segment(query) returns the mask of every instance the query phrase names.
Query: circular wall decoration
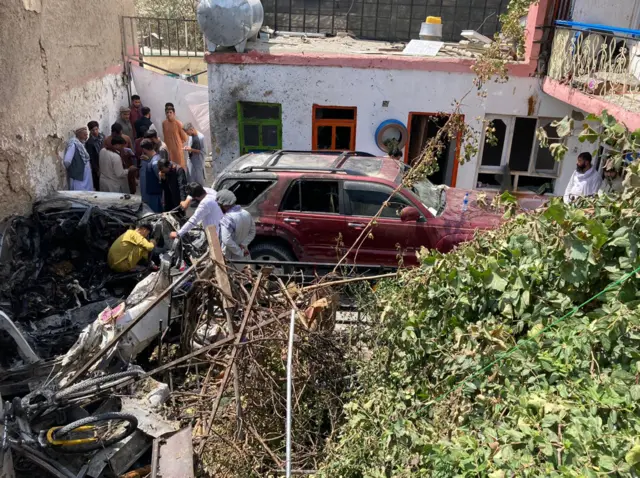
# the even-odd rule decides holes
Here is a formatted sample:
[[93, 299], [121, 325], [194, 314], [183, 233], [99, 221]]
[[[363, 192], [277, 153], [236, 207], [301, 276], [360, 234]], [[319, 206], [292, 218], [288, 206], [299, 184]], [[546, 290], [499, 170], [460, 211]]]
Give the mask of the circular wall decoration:
[[408, 131], [404, 124], [398, 120], [392, 119], [381, 122], [375, 133], [375, 141], [380, 150], [388, 153], [388, 148], [385, 144], [388, 140], [395, 139], [398, 143], [398, 149], [402, 149], [406, 145], [408, 138]]

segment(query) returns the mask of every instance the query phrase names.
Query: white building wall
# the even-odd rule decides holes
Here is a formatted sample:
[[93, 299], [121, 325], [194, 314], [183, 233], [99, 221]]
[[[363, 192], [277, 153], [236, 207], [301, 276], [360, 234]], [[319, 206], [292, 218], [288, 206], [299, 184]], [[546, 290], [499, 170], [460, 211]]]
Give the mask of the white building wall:
[[591, 23], [624, 28], [629, 28], [636, 29], [640, 27], [639, 21], [640, 5], [640, 0], [574, 0], [572, 7], [572, 20], [576, 22]]
[[[557, 118], [570, 114], [571, 107], [543, 93], [537, 78], [512, 78], [506, 83], [490, 83], [486, 97], [479, 96], [473, 85], [474, 75], [461, 73], [298, 66], [209, 64], [210, 114], [212, 132], [214, 171], [218, 172], [239, 155], [237, 113], [237, 101], [278, 103], [282, 104], [282, 145], [283, 149], [308, 150], [312, 148], [312, 104], [357, 107], [356, 149], [378, 155], [384, 154], [375, 143], [374, 134], [381, 122], [390, 119], [401, 120], [406, 126], [410, 112], [433, 113], [452, 111], [454, 102], [463, 98], [462, 108], [467, 124], [479, 131], [482, 127], [482, 118], [487, 114], [528, 116], [532, 104], [533, 116]], [[458, 168], [456, 188], [473, 188], [476, 174], [477, 158]], [[560, 177], [556, 184], [556, 191], [563, 192], [569, 178], [561, 165]], [[573, 163], [575, 156], [571, 151], [567, 159]], [[383, 101], [388, 101], [388, 107], [383, 106]]]

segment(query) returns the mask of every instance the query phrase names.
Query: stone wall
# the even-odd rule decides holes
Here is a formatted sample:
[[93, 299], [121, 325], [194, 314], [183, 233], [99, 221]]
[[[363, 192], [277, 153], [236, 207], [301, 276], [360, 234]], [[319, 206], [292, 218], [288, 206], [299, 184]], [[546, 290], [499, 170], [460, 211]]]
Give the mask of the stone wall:
[[0, 53], [0, 169], [0, 218], [12, 213], [23, 213], [28, 211], [32, 202], [53, 190], [66, 188], [66, 176], [59, 156], [72, 130], [92, 120], [99, 121], [104, 132], [116, 118], [119, 107], [128, 103], [128, 93], [123, 73], [120, 16], [134, 14], [133, 0], [0, 0]]

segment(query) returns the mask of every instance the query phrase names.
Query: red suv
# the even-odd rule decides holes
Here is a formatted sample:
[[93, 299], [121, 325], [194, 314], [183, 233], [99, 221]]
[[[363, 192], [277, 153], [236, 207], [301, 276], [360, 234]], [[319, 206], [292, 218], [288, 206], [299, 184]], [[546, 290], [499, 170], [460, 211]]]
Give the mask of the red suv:
[[[255, 153], [244, 155], [229, 165], [219, 176], [214, 185], [215, 190], [228, 189], [234, 192], [240, 205], [248, 209], [256, 220], [256, 236], [250, 247], [252, 259], [270, 261], [292, 261], [334, 263], [349, 249], [366, 225], [402, 180], [407, 165], [388, 157], [378, 157], [358, 152], [278, 151], [271, 153]], [[458, 243], [471, 239], [477, 229], [496, 228], [501, 222], [501, 215], [477, 206], [475, 192], [435, 185], [424, 179], [410, 189], [404, 187], [389, 202], [370, 235], [358, 249], [353, 251], [348, 261], [363, 264], [397, 265], [400, 253], [405, 265], [417, 264], [416, 252], [422, 247], [448, 252]], [[465, 194], [469, 193], [467, 209], [463, 212]], [[533, 199], [531, 206], [538, 206], [539, 200]]]

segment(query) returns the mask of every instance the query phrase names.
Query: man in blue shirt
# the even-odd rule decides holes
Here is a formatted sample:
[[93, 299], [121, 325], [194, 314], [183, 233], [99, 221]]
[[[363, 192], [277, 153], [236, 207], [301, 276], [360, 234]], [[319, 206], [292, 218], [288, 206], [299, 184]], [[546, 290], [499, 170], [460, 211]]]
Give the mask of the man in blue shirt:
[[162, 194], [163, 190], [159, 173], [158, 162], [160, 158], [159, 154], [155, 150], [155, 146], [152, 140], [146, 139], [141, 142], [141, 148], [143, 153], [141, 157], [140, 176], [140, 186], [142, 199], [154, 212], [159, 213], [163, 212], [162, 201]]

